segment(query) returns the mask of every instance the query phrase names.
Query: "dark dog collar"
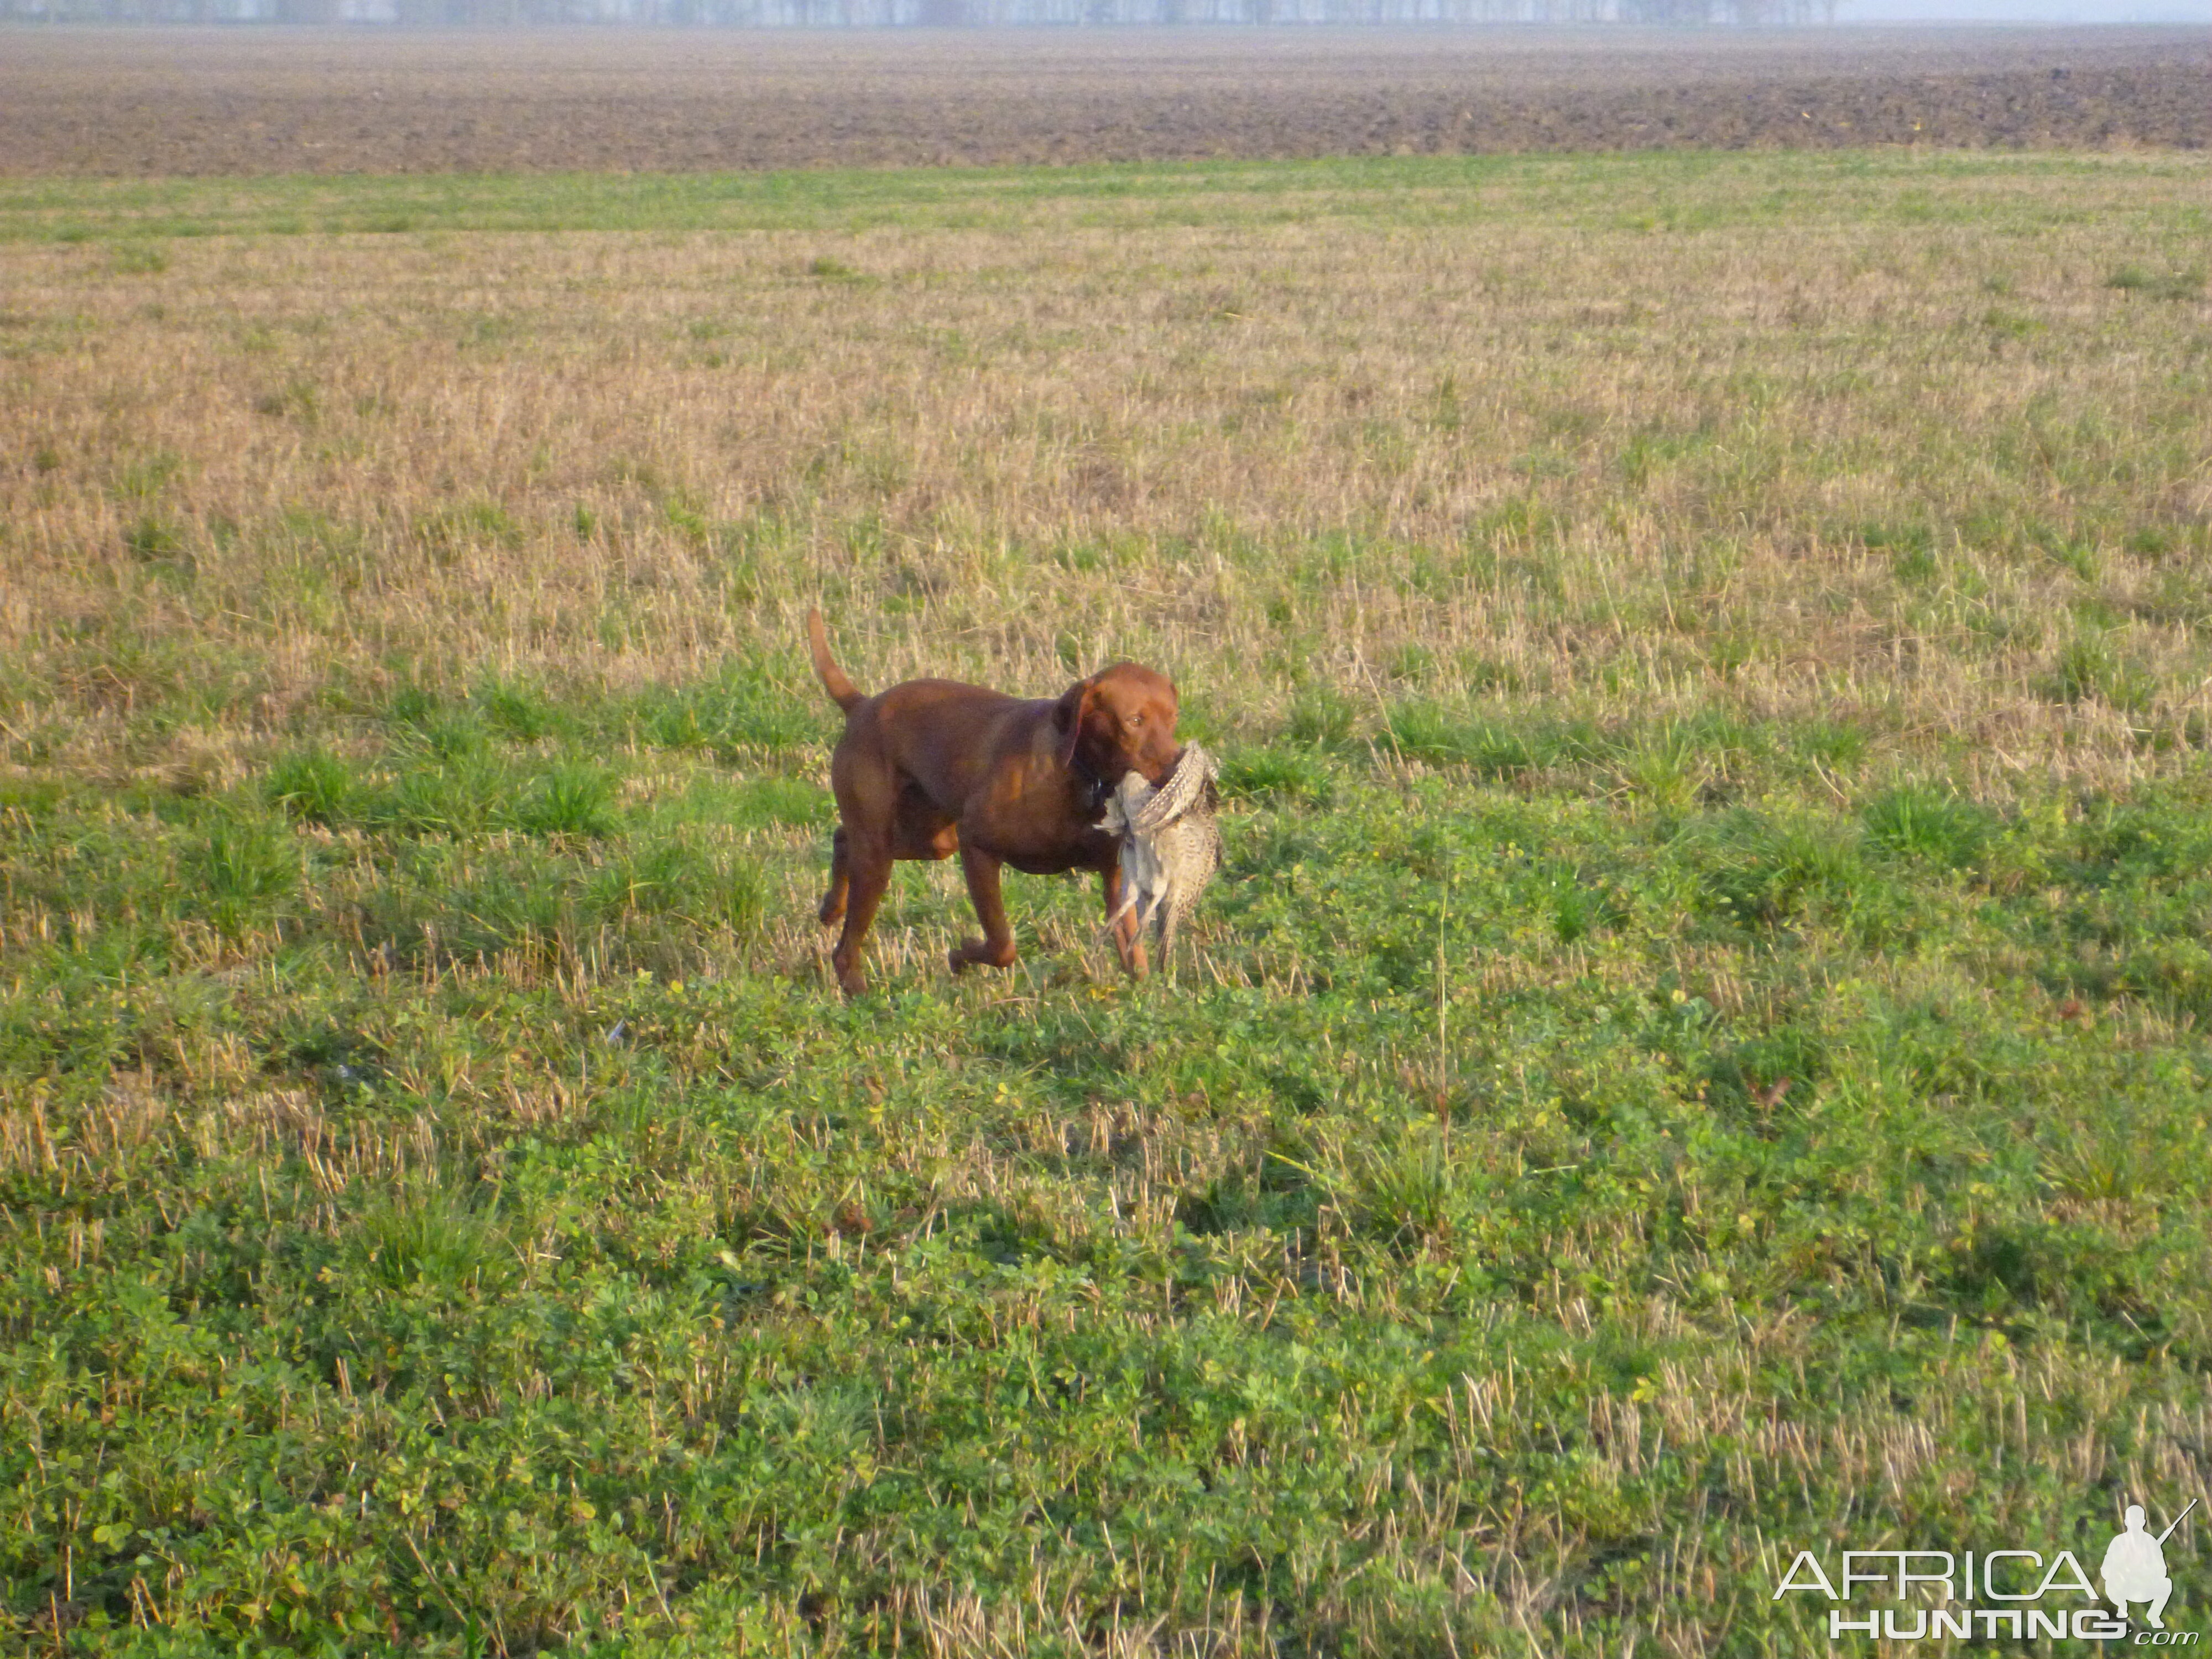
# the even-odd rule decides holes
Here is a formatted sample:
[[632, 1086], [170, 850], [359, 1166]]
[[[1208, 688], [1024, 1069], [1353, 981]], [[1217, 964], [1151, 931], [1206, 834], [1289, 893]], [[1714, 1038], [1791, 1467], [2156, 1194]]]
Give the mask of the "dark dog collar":
[[1113, 792], [1107, 781], [1095, 775], [1079, 760], [1072, 763], [1071, 769], [1085, 787], [1086, 816], [1094, 822], [1103, 817], [1108, 801]]

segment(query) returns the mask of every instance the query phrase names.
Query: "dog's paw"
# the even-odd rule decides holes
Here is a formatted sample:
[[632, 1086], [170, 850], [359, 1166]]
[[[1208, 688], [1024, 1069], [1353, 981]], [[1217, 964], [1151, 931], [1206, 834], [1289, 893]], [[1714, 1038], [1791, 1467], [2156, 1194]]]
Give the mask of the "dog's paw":
[[1002, 969], [1011, 968], [1018, 959], [1018, 949], [1010, 942], [995, 949], [988, 941], [977, 938], [948, 952], [948, 962], [951, 971], [957, 975], [973, 966], [984, 966]]

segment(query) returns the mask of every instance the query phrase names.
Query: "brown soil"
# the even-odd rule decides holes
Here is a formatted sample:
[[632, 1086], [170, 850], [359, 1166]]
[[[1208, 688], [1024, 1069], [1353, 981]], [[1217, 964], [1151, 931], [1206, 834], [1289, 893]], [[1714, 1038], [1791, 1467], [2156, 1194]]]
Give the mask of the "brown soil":
[[2177, 28], [1663, 32], [1618, 29], [1297, 29], [793, 33], [734, 31], [424, 33], [14, 29], [0, 40], [0, 173], [114, 175], [536, 170], [694, 170], [1670, 147], [2203, 147], [2212, 141], [2212, 50], [2203, 31]]

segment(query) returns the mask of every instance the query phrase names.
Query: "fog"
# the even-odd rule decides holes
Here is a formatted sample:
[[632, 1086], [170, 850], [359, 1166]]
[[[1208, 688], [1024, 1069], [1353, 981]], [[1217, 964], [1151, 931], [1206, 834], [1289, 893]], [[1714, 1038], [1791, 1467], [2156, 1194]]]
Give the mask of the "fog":
[[1838, 11], [1838, 22], [1888, 23], [1909, 21], [2060, 24], [2202, 23], [2212, 27], [2212, 0], [1841, 0]]

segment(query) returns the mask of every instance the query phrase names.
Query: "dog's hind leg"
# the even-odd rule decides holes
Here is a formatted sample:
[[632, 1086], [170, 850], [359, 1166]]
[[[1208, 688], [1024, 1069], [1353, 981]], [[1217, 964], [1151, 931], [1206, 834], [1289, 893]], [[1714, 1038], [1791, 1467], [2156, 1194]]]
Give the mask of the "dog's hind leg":
[[892, 870], [891, 849], [878, 837], [853, 836], [845, 842], [849, 887], [842, 932], [831, 956], [841, 989], [850, 997], [866, 992], [867, 981], [860, 960], [865, 939], [888, 887]]
[[835, 927], [842, 921], [846, 912], [850, 880], [849, 844], [846, 830], [841, 825], [833, 834], [831, 866], [829, 887], [819, 908], [818, 915], [822, 927]]

